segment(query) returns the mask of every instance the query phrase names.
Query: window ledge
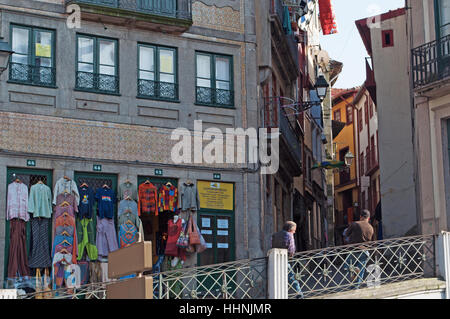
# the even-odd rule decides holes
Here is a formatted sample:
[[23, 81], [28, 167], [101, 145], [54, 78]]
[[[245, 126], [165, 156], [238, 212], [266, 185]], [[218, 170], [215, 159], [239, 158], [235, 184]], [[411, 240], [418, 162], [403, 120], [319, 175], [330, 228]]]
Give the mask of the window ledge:
[[231, 109], [235, 109], [237, 108], [233, 105], [234, 106], [229, 106], [213, 104], [200, 103], [196, 102], [197, 103], [193, 103], [198, 106], [212, 107], [217, 108]]
[[96, 94], [113, 95], [114, 96], [123, 96], [119, 93], [110, 92], [95, 90], [85, 89], [79, 88], [75, 88], [74, 91], [81, 92], [91, 93]]
[[7, 80], [7, 83], [12, 84], [21, 85], [32, 86], [46, 88], [54, 89], [58, 89], [58, 86], [53, 85], [49, 85], [37, 84], [30, 82], [26, 82], [10, 80]]
[[180, 103], [182, 102], [178, 99], [174, 99], [162, 98], [146, 96], [138, 95], [137, 94], [136, 98], [141, 99], [149, 100], [160, 101], [175, 103]]

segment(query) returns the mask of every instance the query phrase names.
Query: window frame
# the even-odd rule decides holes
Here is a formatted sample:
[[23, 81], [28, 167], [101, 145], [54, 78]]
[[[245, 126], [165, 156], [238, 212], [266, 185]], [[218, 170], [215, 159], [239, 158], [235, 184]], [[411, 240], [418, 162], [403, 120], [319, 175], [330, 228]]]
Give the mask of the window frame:
[[435, 26], [436, 40], [438, 40], [442, 38], [443, 36], [441, 30], [444, 27], [448, 25], [448, 24], [441, 25], [441, 6], [439, 0], [434, 0], [434, 4], [435, 20]]
[[[384, 48], [389, 47], [393, 47], [395, 46], [394, 37], [394, 33], [393, 29], [388, 29], [390, 30], [382, 30], [381, 35], [382, 33], [382, 47]], [[389, 35], [390, 37], [390, 42], [389, 45], [386, 41], [386, 35]]]
[[[340, 122], [341, 122], [341, 109], [337, 109], [339, 110], [334, 111], [334, 120]], [[339, 115], [338, 117], [336, 116], [338, 113]]]
[[[353, 118], [353, 107], [351, 105], [347, 105], [346, 108], [346, 124], [348, 125], [352, 124], [354, 119]], [[351, 110], [349, 113], [349, 109]]]
[[[195, 105], [218, 107], [225, 108], [235, 108], [234, 83], [234, 71], [233, 73], [234, 65], [234, 57], [231, 55], [219, 54], [201, 51], [195, 51]], [[211, 84], [210, 90], [219, 90], [216, 86], [217, 79], [216, 78], [216, 58], [225, 58], [229, 60], [229, 67], [230, 81], [229, 79], [230, 104], [221, 104], [217, 103], [212, 99], [211, 103], [203, 102], [198, 102], [198, 96], [197, 92], [199, 87], [197, 84], [198, 78], [198, 70], [197, 57], [200, 55], [209, 56], [211, 59], [210, 68], [210, 72], [211, 78], [209, 79]], [[205, 78], [199, 78], [202, 79], [207, 79]]]
[[13, 42], [13, 28], [25, 29], [29, 31], [28, 38], [28, 50], [27, 55], [28, 57], [26, 66], [32, 67], [32, 68], [36, 67], [35, 63], [36, 55], [36, 43], [35, 32], [38, 31], [47, 32], [51, 33], [52, 37], [51, 46], [51, 60], [52, 66], [45, 68], [50, 68], [52, 72], [52, 76], [53, 80], [50, 84], [46, 84], [41, 82], [33, 81], [34, 77], [32, 72], [31, 80], [24, 81], [11, 78], [12, 72], [12, 64], [21, 64], [12, 61], [13, 57], [13, 54], [20, 54], [16, 53], [11, 54], [9, 58], [8, 83], [20, 84], [25, 85], [35, 86], [51, 88], [57, 88], [56, 83], [56, 31], [57, 30], [43, 27], [38, 27], [27, 25], [11, 23], [9, 27], [10, 42], [12, 48]]
[[[138, 42], [137, 45], [137, 98], [155, 100], [160, 100], [170, 102], [180, 102], [179, 97], [179, 77], [178, 73], [179, 69], [178, 64], [178, 49], [175, 47], [160, 45], [150, 43]], [[154, 71], [153, 71], [155, 80], [152, 81], [156, 83], [161, 83], [160, 78], [161, 73], [160, 68], [160, 50], [168, 50], [174, 52], [174, 70], [173, 77], [174, 75], [175, 96], [174, 98], [161, 97], [160, 94], [153, 96], [140, 94], [140, 86], [139, 82], [147, 79], [140, 79], [140, 72], [146, 70], [142, 70], [140, 64], [141, 51], [141, 47], [153, 48], [154, 52], [153, 54], [154, 62]], [[169, 82], [162, 82], [165, 83], [171, 83]]]
[[[76, 36], [75, 69], [75, 91], [80, 91], [94, 93], [120, 96], [120, 78], [119, 55], [120, 50], [119, 45], [119, 40], [115, 38], [108, 37], [82, 33], [77, 33]], [[79, 38], [86, 38], [94, 40], [93, 49], [93, 70], [92, 74], [99, 76], [100, 61], [99, 46], [100, 40], [114, 41], [115, 45], [115, 58], [114, 65], [116, 85], [116, 91], [107, 91], [98, 89], [98, 87], [90, 88], [83, 88], [77, 86], [78, 72], [90, 73], [92, 72], [85, 72], [79, 70], [79, 63], [86, 63], [79, 60]]]

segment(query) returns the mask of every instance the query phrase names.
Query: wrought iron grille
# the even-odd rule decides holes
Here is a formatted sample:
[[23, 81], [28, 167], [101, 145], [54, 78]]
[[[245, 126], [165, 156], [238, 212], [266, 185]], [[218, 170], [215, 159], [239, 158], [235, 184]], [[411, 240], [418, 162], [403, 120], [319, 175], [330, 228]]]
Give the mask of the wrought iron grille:
[[183, 269], [153, 274], [154, 290], [154, 299], [262, 299], [267, 298], [267, 258], [259, 258], [261, 259], [243, 260], [215, 265]]
[[130, 11], [170, 17], [179, 19], [192, 20], [192, 0], [166, 0], [162, 1], [144, 0], [66, 0], [66, 4], [75, 3], [83, 3], [106, 7], [115, 8]]
[[428, 236], [419, 236], [365, 243], [363, 247], [359, 244], [335, 247], [296, 254], [289, 262], [292, 269], [289, 282], [289, 298], [294, 298], [298, 295], [295, 287], [298, 282], [305, 298], [347, 291], [353, 289], [378, 286], [384, 284], [421, 278], [436, 277], [435, 246], [435, 235]]
[[174, 83], [162, 82], [148, 80], [142, 79], [138, 79], [138, 96], [140, 97], [157, 99], [170, 100], [178, 100], [178, 85]]
[[413, 49], [412, 52], [412, 64], [414, 88], [427, 85], [445, 78], [450, 77], [450, 35]]
[[234, 106], [234, 91], [229, 90], [217, 89], [205, 87], [201, 87], [197, 86], [196, 89], [196, 103], [202, 105], [213, 106], [230, 107]]
[[93, 177], [77, 177], [75, 183], [79, 186], [85, 183], [95, 192], [97, 189], [102, 188], [105, 184], [110, 188], [112, 188], [112, 180], [109, 178], [97, 177], [99, 178]]
[[76, 88], [86, 91], [100, 92], [111, 93], [119, 93], [119, 77], [117, 76], [102, 74], [86, 72], [78, 71], [76, 78]]
[[56, 86], [56, 71], [54, 67], [37, 66], [25, 64], [11, 62], [9, 68], [9, 80], [13, 82], [17, 82], [21, 83], [38, 85], [41, 86]]

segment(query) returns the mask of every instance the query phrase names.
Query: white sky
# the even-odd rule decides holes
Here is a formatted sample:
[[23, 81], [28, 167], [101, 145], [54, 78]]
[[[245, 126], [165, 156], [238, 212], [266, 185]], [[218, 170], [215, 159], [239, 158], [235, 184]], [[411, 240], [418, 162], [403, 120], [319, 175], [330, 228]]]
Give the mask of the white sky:
[[365, 80], [365, 59], [368, 55], [355, 24], [356, 20], [404, 7], [406, 0], [332, 0], [337, 22], [338, 33], [330, 35], [321, 35], [320, 42], [323, 49], [327, 51], [331, 59], [339, 61], [344, 64], [343, 70], [338, 79], [334, 87], [337, 88], [349, 88], [362, 85]]

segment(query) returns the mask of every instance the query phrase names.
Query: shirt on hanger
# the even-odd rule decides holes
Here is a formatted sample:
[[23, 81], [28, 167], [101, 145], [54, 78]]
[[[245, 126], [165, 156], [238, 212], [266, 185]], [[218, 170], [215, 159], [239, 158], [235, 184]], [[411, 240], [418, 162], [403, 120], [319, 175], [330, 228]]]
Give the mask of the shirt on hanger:
[[138, 216], [138, 206], [136, 202], [132, 200], [125, 200], [125, 199], [119, 202], [118, 215], [119, 216], [126, 212], [126, 211], [130, 211], [137, 216]]
[[33, 218], [41, 217], [46, 218], [51, 218], [52, 212], [52, 203], [51, 188], [44, 184], [37, 183], [31, 187], [30, 192], [28, 203], [28, 212], [33, 214]]
[[119, 198], [117, 199], [121, 200], [125, 199], [128, 196], [135, 201], [139, 200], [138, 199], [136, 186], [132, 183], [124, 183], [120, 185], [119, 186]]
[[166, 211], [174, 212], [177, 210], [178, 206], [178, 191], [176, 187], [172, 185], [168, 186], [167, 185], [163, 185], [159, 190], [158, 195], [158, 210], [160, 213]]
[[111, 189], [107, 188], [99, 188], [96, 193], [95, 198], [97, 200], [98, 204], [98, 217], [101, 219], [105, 218], [112, 219], [114, 216], [114, 204], [116, 201], [116, 197], [114, 193]]
[[80, 197], [79, 193], [78, 188], [76, 184], [73, 180], [68, 180], [64, 178], [60, 178], [55, 185], [54, 190], [53, 204], [57, 206], [56, 201], [58, 195], [66, 192], [70, 194], [74, 194], [77, 206], [79, 204]]
[[141, 214], [149, 214], [154, 213], [156, 217], [158, 215], [157, 204], [157, 188], [150, 182], [148, 183], [144, 183], [139, 186], [139, 190], [138, 215], [141, 216]]
[[200, 203], [199, 196], [197, 188], [194, 184], [190, 184], [182, 183], [184, 184], [180, 187], [181, 207], [182, 211], [191, 209], [194, 210], [198, 210], [200, 207]]
[[92, 215], [93, 204], [95, 197], [93, 190], [91, 188], [82, 186], [79, 190], [80, 196], [80, 202], [78, 210], [78, 217], [81, 219], [85, 218], [90, 219], [92, 218], [93, 214]]
[[22, 183], [14, 182], [8, 185], [7, 204], [7, 208], [6, 219], [10, 220], [14, 218], [19, 218], [25, 221], [29, 221], [28, 204], [28, 189], [26, 185]]

